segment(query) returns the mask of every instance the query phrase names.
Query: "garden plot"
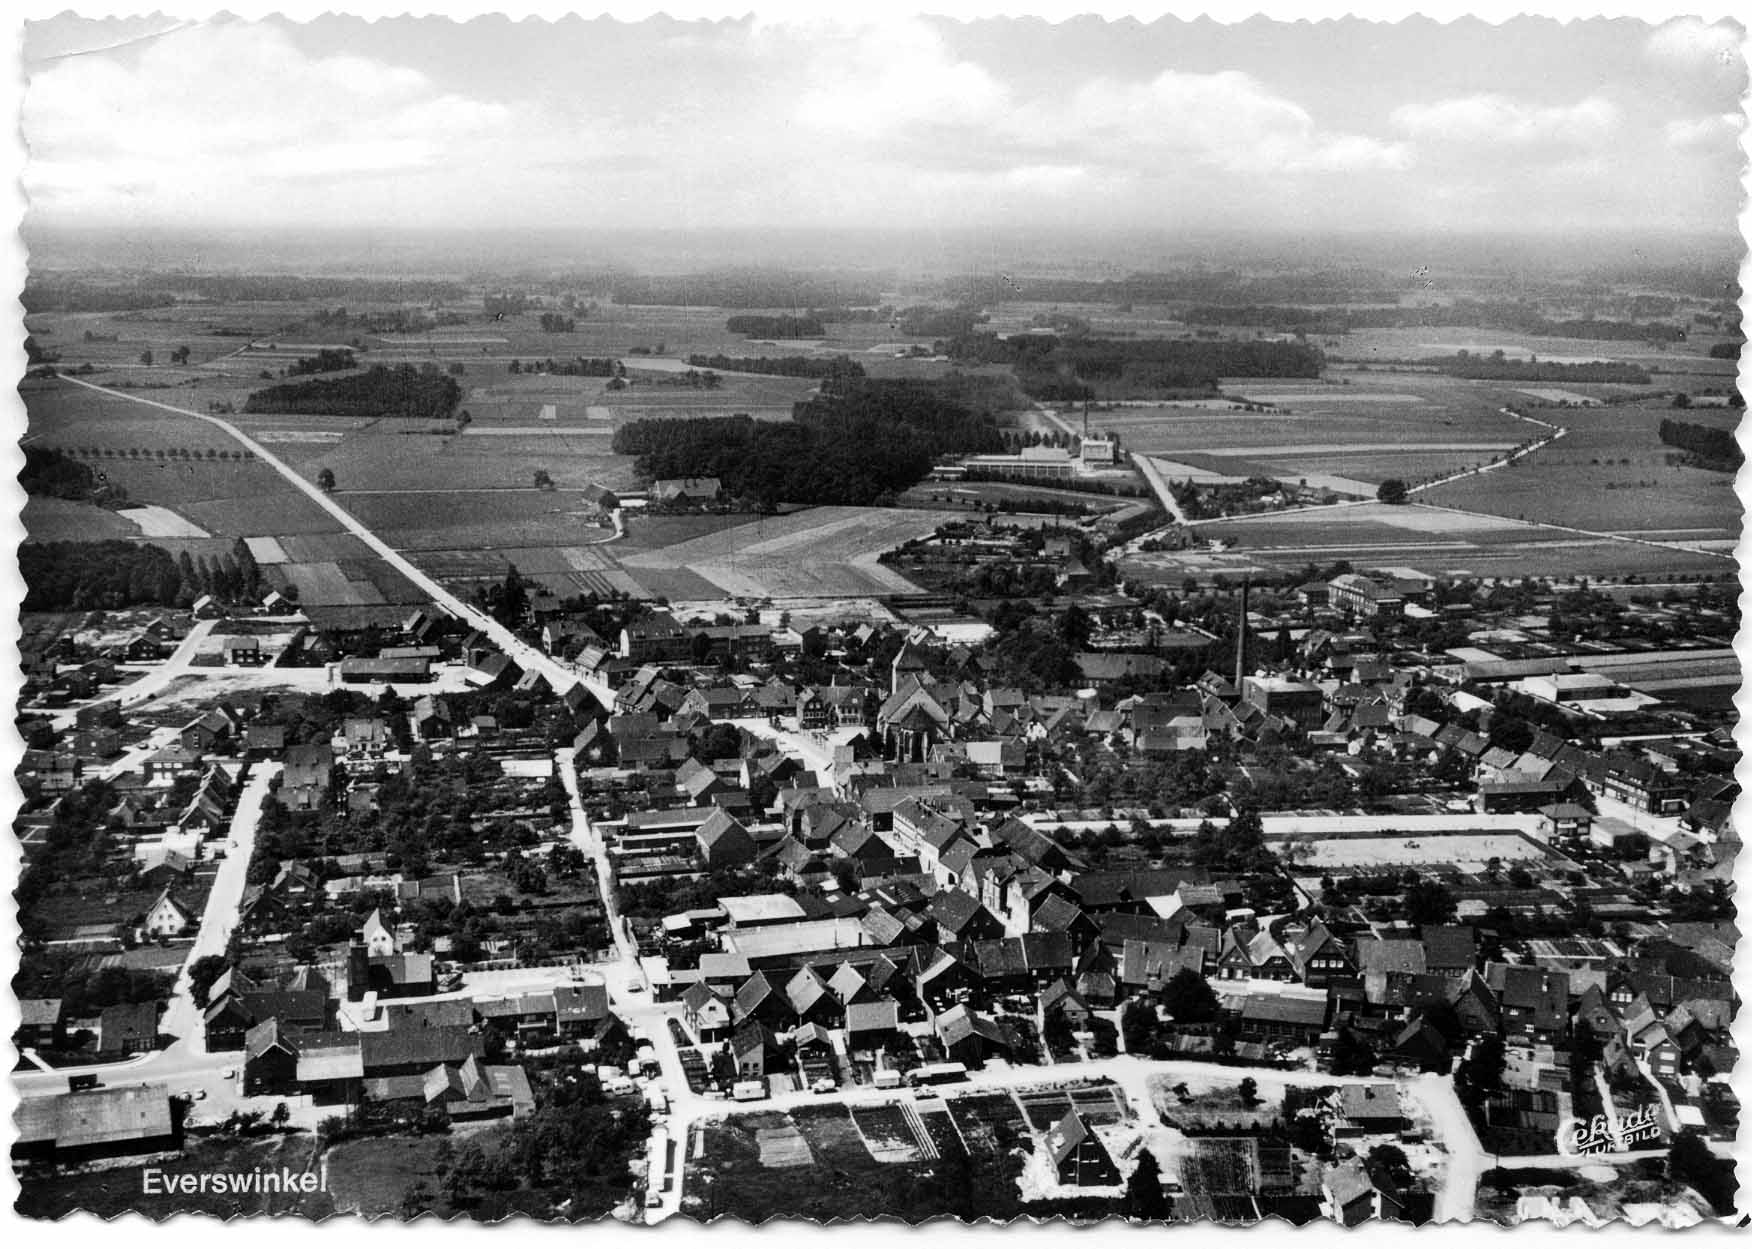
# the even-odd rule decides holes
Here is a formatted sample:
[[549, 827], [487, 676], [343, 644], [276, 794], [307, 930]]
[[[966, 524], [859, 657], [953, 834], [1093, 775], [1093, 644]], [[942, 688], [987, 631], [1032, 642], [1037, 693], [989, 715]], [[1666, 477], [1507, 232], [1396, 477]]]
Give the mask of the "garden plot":
[[769, 1168], [782, 1168], [811, 1166], [816, 1162], [805, 1136], [792, 1121], [786, 1120], [780, 1126], [757, 1128], [754, 1133], [761, 1164]]
[[1187, 1150], [1180, 1159], [1181, 1182], [1188, 1192], [1211, 1196], [1252, 1195], [1259, 1191], [1257, 1142], [1250, 1138], [1194, 1138], [1189, 1141]]
[[911, 1116], [903, 1112], [909, 1108], [896, 1104], [850, 1108], [851, 1121], [865, 1147], [875, 1161], [885, 1163], [906, 1163], [920, 1161], [927, 1157], [929, 1139], [922, 1139], [915, 1127], [916, 1114]]

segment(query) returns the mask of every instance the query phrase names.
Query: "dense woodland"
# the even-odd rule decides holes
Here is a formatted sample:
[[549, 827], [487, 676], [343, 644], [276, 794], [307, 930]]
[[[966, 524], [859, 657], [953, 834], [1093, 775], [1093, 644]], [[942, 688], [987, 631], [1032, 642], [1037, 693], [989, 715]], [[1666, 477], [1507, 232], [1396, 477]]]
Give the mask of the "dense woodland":
[[242, 411], [260, 414], [317, 414], [435, 420], [450, 419], [461, 399], [461, 389], [453, 377], [403, 364], [392, 367], [374, 366], [362, 374], [341, 378], [328, 378], [282, 383], [250, 394]]
[[1061, 338], [1044, 334], [1000, 339], [990, 334], [972, 334], [946, 342], [941, 349], [960, 362], [1011, 365], [1022, 388], [1033, 398], [1056, 402], [1149, 397], [1168, 391], [1214, 391], [1222, 377], [1318, 377], [1325, 360], [1318, 348], [1299, 342], [1201, 340]]
[[41, 495], [70, 500], [92, 500], [102, 492], [95, 472], [90, 466], [68, 456], [54, 448], [27, 445], [24, 449], [25, 465], [17, 478], [28, 495]]
[[257, 600], [266, 589], [260, 569], [244, 540], [238, 539], [230, 553], [219, 559], [204, 555], [197, 560], [186, 552], [174, 557], [161, 546], [124, 541], [25, 543], [18, 548], [20, 572], [27, 588], [22, 611], [108, 610], [132, 606], [185, 606], [204, 593], [226, 601]]
[[926, 477], [937, 455], [999, 451], [1003, 444], [994, 417], [945, 394], [943, 387], [925, 382], [863, 379], [844, 388], [842, 393], [798, 404], [793, 423], [758, 422], [749, 418], [647, 419], [624, 424], [614, 434], [613, 451], [637, 457], [636, 470], [644, 480], [706, 476], [719, 477], [727, 494], [770, 508], [782, 502], [867, 505], [899, 492]]
[[1690, 453], [1702, 466], [1731, 471], [1737, 470], [1744, 461], [1734, 430], [1663, 418], [1659, 427], [1659, 437], [1662, 442]]

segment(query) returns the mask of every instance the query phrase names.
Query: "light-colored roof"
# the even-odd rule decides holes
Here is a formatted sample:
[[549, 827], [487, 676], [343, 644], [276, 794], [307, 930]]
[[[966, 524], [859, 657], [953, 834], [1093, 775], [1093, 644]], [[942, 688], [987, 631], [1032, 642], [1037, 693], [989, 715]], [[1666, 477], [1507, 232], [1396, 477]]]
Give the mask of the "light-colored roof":
[[721, 903], [731, 925], [770, 924], [804, 919], [806, 912], [793, 896], [775, 893], [722, 898]]

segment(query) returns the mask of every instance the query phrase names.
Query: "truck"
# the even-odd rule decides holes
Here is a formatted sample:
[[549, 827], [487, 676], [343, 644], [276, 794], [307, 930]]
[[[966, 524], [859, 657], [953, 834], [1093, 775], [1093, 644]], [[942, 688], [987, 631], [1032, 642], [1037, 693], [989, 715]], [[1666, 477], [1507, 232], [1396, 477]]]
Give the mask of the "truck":
[[966, 1065], [958, 1062], [945, 1062], [920, 1066], [908, 1074], [908, 1081], [916, 1087], [926, 1087], [968, 1081], [969, 1075]]
[[660, 1085], [652, 1084], [646, 1087], [646, 1095], [652, 1111], [659, 1114], [667, 1113], [669, 1106], [669, 1100], [666, 1092]]
[[899, 1087], [902, 1082], [902, 1076], [900, 1072], [892, 1069], [880, 1068], [873, 1072], [873, 1082], [875, 1087], [881, 1089], [891, 1089]]
[[741, 1102], [764, 1100], [769, 1094], [764, 1080], [747, 1080], [735, 1083], [731, 1090], [733, 1100]]

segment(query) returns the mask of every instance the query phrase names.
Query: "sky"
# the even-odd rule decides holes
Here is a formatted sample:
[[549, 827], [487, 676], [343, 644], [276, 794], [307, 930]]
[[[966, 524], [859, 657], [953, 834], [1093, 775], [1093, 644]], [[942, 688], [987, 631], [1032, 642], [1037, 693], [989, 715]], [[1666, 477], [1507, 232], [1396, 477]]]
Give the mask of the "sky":
[[1690, 19], [1593, 21], [1240, 23], [894, 19], [526, 22], [438, 19], [180, 22], [166, 17], [88, 21], [64, 15], [25, 27], [28, 226], [704, 229], [708, 228], [1457, 230], [1730, 232], [1740, 204], [1742, 101], [1747, 79], [1739, 27]]

